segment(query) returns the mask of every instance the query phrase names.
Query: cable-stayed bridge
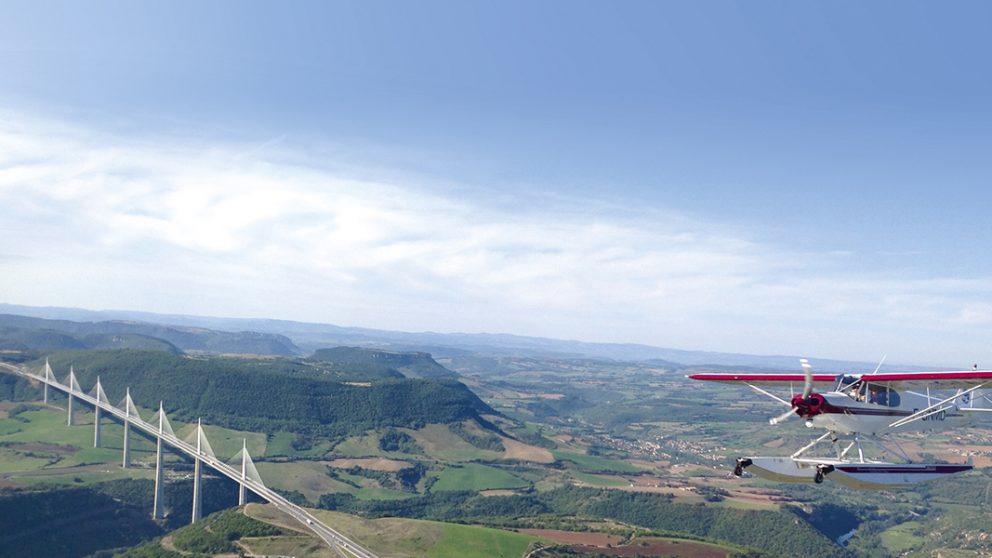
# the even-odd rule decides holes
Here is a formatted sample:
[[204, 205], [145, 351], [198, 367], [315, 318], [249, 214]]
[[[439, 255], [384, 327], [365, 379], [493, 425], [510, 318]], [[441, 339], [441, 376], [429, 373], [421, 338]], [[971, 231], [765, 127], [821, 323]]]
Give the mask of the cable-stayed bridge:
[[122, 467], [130, 466], [130, 431], [132, 427], [154, 438], [157, 446], [154, 497], [152, 517], [160, 520], [164, 514], [163, 446], [167, 445], [194, 458], [194, 484], [192, 510], [192, 522], [201, 519], [202, 485], [202, 466], [205, 465], [239, 484], [239, 505], [244, 505], [249, 490], [287, 514], [320, 538], [342, 558], [378, 558], [375, 554], [325, 524], [307, 510], [293, 503], [264, 485], [244, 443], [241, 451], [229, 463], [216, 458], [199, 420], [191, 440], [184, 440], [176, 436], [166, 415], [161, 401], [155, 421], [149, 423], [141, 418], [128, 389], [123, 400], [117, 406], [110, 404], [99, 380], [89, 392], [84, 392], [71, 369], [65, 382], [58, 381], [47, 361], [42, 375], [34, 374], [25, 368], [0, 362], [0, 372], [8, 372], [42, 384], [44, 402], [48, 403], [49, 389], [55, 389], [68, 395], [67, 425], [73, 425], [73, 401], [78, 400], [93, 407], [95, 412], [94, 431], [94, 447], [101, 445], [101, 417], [104, 412], [122, 422], [124, 427]]

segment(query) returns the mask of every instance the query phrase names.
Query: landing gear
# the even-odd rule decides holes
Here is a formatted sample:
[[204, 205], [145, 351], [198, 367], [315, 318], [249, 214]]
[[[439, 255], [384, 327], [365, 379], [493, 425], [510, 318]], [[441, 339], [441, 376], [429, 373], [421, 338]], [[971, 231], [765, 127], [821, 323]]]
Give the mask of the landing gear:
[[753, 463], [751, 459], [747, 458], [738, 458], [734, 469], [733, 474], [738, 477], [742, 476], [744, 469], [749, 466]]
[[827, 465], [821, 464], [816, 466], [817, 470], [814, 480], [815, 483], [820, 484], [823, 482], [825, 475], [830, 473], [836, 468], [832, 465]]

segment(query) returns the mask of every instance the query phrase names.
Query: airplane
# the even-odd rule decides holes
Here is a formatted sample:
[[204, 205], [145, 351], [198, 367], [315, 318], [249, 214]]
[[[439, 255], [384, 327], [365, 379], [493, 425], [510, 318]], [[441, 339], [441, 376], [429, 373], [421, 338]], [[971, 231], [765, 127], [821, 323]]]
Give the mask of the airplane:
[[[734, 470], [735, 476], [742, 476], [745, 470], [773, 481], [818, 484], [829, 478], [852, 488], [884, 490], [900, 488], [972, 469], [970, 457], [967, 464], [929, 463], [913, 462], [890, 435], [907, 432], [952, 430], [968, 425], [976, 414], [992, 412], [992, 408], [975, 406], [976, 398], [992, 403], [992, 398], [978, 391], [985, 387], [992, 388], [992, 371], [974, 369], [966, 371], [879, 373], [884, 357], [872, 374], [814, 374], [807, 359], [799, 359], [804, 374], [746, 373], [700, 373], [688, 375], [688, 379], [733, 384], [742, 384], [790, 408], [781, 415], [770, 419], [770, 424], [776, 425], [798, 415], [808, 428], [824, 428], [825, 433], [789, 456], [738, 457]], [[869, 442], [886, 454], [900, 457], [899, 463], [866, 458], [863, 442]], [[788, 400], [769, 391], [765, 387], [789, 388], [793, 395]], [[820, 450], [829, 438], [834, 454], [827, 457], [811, 455]], [[844, 448], [840, 442], [841, 437], [851, 439]], [[794, 391], [797, 384], [803, 385], [801, 394]]]

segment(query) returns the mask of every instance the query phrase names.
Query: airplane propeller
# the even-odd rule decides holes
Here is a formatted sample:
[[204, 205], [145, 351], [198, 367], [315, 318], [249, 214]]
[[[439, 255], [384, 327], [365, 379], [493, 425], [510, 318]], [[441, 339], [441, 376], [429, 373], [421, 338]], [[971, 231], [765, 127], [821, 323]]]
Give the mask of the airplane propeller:
[[802, 406], [807, 408], [818, 403], [815, 399], [811, 400], [810, 396], [812, 393], [814, 380], [812, 368], [807, 359], [803, 358], [799, 361], [805, 373], [803, 392], [801, 396], [794, 396], [790, 405], [790, 409], [781, 415], [769, 420], [770, 425], [775, 425], [784, 421], [797, 414], [796, 411]]
[[769, 423], [772, 425], [778, 424], [786, 420], [795, 415], [795, 408], [793, 407], [787, 411], [777, 417], [769, 419]]
[[804, 371], [805, 377], [804, 388], [802, 396], [803, 399], [807, 399], [813, 390], [813, 373], [812, 368], [807, 359], [803, 358], [799, 360]]

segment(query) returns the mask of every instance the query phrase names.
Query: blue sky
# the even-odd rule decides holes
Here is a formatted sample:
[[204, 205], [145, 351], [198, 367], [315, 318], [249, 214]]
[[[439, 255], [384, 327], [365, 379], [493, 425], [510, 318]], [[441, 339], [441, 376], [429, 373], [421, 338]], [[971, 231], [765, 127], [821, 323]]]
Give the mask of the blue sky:
[[0, 18], [0, 197], [0, 300], [16, 303], [285, 318], [409, 330], [505, 332], [598, 341], [630, 341], [682, 348], [808, 355], [963, 365], [992, 360], [992, 265], [984, 253], [990, 242], [990, 67], [992, 8], [983, 3], [851, 2], [503, 2], [83, 3], [11, 2]]

